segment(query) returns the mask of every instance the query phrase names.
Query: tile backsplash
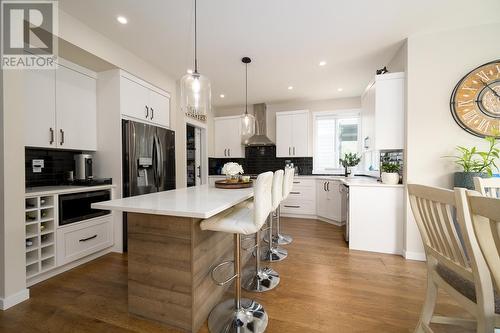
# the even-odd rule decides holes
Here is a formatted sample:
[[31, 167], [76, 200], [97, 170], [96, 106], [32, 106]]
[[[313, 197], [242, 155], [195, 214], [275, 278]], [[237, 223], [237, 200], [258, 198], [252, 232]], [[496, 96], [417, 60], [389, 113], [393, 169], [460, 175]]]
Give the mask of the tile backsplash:
[[[73, 171], [75, 167], [74, 162], [74, 154], [79, 154], [82, 152], [76, 151], [51, 150], [32, 148], [25, 148], [25, 183], [26, 187], [47, 186], [61, 185], [65, 183], [66, 176], [66, 172]], [[39, 159], [44, 160], [44, 167], [40, 173], [34, 173], [32, 167], [32, 161], [35, 159]]]
[[217, 175], [221, 173], [221, 170], [224, 164], [228, 162], [235, 162], [241, 164], [246, 174], [257, 174], [268, 171], [275, 171], [284, 168], [286, 160], [289, 160], [299, 167], [299, 174], [306, 175], [312, 174], [312, 167], [313, 161], [312, 157], [292, 158], [276, 158], [276, 146], [263, 146], [261, 147], [245, 147], [245, 158], [209, 158], [209, 175]]

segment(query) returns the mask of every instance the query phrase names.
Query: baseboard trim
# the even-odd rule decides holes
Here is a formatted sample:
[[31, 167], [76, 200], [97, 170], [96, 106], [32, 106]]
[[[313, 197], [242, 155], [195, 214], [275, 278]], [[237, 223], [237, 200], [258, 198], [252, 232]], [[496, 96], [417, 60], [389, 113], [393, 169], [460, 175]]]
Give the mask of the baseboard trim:
[[413, 252], [404, 250], [403, 253], [404, 258], [408, 260], [422, 261], [426, 261], [426, 257], [425, 253], [417, 252]]
[[346, 224], [344, 223], [329, 219], [317, 216], [317, 220], [331, 224], [337, 226], [341, 227], [342, 226]]
[[59, 267], [58, 267], [27, 280], [27, 287], [30, 287], [38, 283], [57, 275], [69, 270], [86, 263], [111, 252], [112, 252], [113, 247], [108, 247], [108, 248], [101, 250], [97, 252], [71, 262]]
[[9, 296], [5, 298], [0, 298], [0, 310], [6, 310], [11, 307], [16, 305], [28, 299], [29, 299], [29, 289], [24, 289], [13, 295]]

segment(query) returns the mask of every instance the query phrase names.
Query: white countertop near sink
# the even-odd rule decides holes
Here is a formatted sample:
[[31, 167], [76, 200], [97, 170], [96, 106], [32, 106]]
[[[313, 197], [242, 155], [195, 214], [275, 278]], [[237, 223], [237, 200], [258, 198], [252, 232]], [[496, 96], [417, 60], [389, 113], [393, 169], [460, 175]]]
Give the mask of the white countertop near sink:
[[117, 186], [108, 184], [107, 185], [85, 186], [62, 185], [60, 186], [42, 186], [36, 187], [26, 188], [25, 192], [25, 196], [29, 197], [30, 196], [50, 195], [59, 194], [75, 193], [80, 192], [85, 192], [101, 190], [111, 189]]
[[240, 203], [248, 199], [253, 197], [253, 188], [237, 189], [220, 189], [206, 185], [192, 187], [172, 190], [119, 199], [96, 203], [92, 204], [92, 208], [99, 209], [114, 210], [126, 212], [183, 217], [200, 218], [204, 219], [215, 215]]
[[[344, 184], [348, 186], [360, 186], [365, 187], [369, 186], [392, 187], [403, 187], [403, 184], [390, 185], [381, 183], [376, 178], [367, 176], [356, 176], [352, 178], [347, 178], [343, 176], [314, 175], [299, 175], [294, 178], [303, 179], [308, 179], [331, 180], [335, 180], [340, 181]], [[226, 176], [220, 175], [211, 175], [208, 177], [219, 178], [223, 178]]]

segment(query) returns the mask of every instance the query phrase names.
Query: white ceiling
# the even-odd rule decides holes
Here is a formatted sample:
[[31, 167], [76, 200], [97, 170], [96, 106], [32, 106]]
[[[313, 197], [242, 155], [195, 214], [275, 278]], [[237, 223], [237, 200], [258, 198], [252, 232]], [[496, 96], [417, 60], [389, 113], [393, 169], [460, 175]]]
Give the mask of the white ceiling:
[[[413, 1], [391, 0], [223, 0], [198, 0], [198, 43], [200, 72], [211, 79], [214, 106], [244, 104], [244, 66], [239, 59], [248, 55], [253, 61], [249, 68], [249, 103], [272, 102], [294, 99], [317, 99], [359, 96], [376, 69], [388, 63], [407, 36], [424, 31], [499, 21], [500, 0], [425, 0]], [[59, 0], [60, 8], [174, 77], [179, 79], [193, 64], [193, 0]], [[128, 18], [128, 25], [122, 25], [116, 21], [117, 14]], [[327, 61], [327, 66], [319, 67], [318, 62]], [[219, 97], [220, 93], [226, 94], [224, 100]], [[286, 89], [291, 85], [293, 90]]]

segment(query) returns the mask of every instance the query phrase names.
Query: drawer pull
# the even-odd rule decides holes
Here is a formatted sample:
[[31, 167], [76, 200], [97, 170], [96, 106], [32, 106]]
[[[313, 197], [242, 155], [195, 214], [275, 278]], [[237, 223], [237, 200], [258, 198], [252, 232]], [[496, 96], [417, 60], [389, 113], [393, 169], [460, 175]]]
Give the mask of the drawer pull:
[[290, 194], [299, 194], [302, 192], [290, 192]]
[[300, 184], [300, 182], [298, 181], [294, 181], [293, 184]]
[[284, 205], [284, 207], [289, 208], [300, 208], [300, 206], [290, 205]]
[[81, 239], [80, 238], [79, 242], [85, 242], [89, 240], [93, 239], [97, 237], [97, 234], [94, 235], [87, 238]]

